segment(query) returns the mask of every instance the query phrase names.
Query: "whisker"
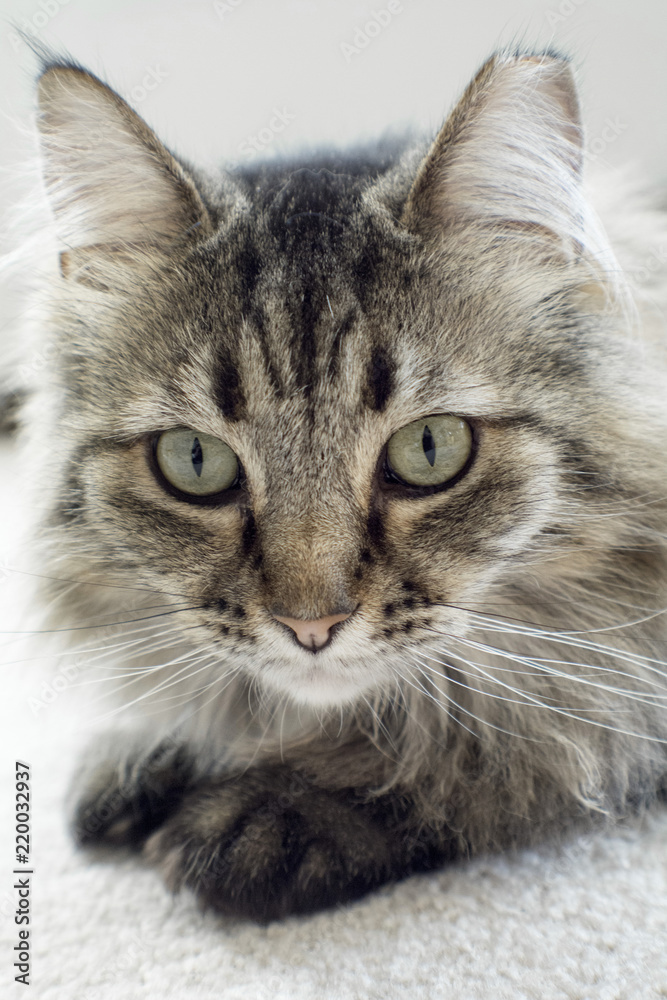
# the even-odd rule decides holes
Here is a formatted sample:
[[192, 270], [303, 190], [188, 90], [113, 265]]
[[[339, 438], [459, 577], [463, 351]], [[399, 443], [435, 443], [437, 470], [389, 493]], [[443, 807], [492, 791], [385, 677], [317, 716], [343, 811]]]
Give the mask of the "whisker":
[[139, 592], [153, 594], [163, 594], [189, 600], [189, 595], [178, 593], [179, 592], [159, 591], [146, 587], [145, 588], [122, 584], [113, 584], [105, 582], [97, 582], [88, 580], [80, 581], [57, 577], [33, 572], [16, 568], [12, 566], [12, 571], [28, 577], [69, 584], [74, 588], [80, 586], [91, 586]]
[[[456, 701], [448, 691], [446, 698], [448, 702], [469, 717], [483, 726], [488, 727], [514, 738], [523, 739], [529, 742], [540, 742], [534, 738], [508, 730], [503, 727], [482, 718]], [[455, 715], [448, 711], [447, 712], [450, 718], [477, 738], [481, 735], [475, 732], [468, 727]], [[415, 665], [423, 668], [424, 664], [420, 664], [415, 661]], [[460, 685], [469, 690], [466, 685]]]
[[[112, 709], [103, 716], [98, 717], [98, 721], [102, 721], [106, 719], [122, 713], [140, 703], [153, 699], [154, 695], [180, 682], [178, 677], [190, 668], [191, 664], [186, 664], [175, 675], [165, 679], [153, 687], [137, 696], [129, 702], [123, 704]], [[192, 674], [188, 675], [188, 677], [194, 676], [203, 670], [208, 669], [212, 664], [206, 663]], [[125, 684], [120, 685], [118, 690], [121, 690], [135, 682], [130, 681]], [[157, 666], [156, 670], [161, 669]]]
[[[527, 656], [511, 651], [503, 650], [495, 646], [467, 638], [460, 637], [455, 640], [476, 649], [528, 666], [535, 667], [538, 675], [550, 678], [556, 677], [566, 681], [589, 686], [616, 695], [648, 705], [655, 706], [662, 700], [667, 700], [667, 689], [664, 685], [660, 686], [655, 682], [614, 668], [598, 666], [588, 663], [578, 663], [574, 661]], [[581, 673], [574, 674], [556, 669], [558, 664], [598, 671], [606, 675], [611, 674], [628, 678], [661, 689], [665, 694], [644, 693], [633, 689], [622, 688], [605, 683]], [[504, 672], [516, 672], [503, 667]], [[488, 669], [493, 669], [492, 664], [487, 664]]]
[[155, 614], [127, 620], [107, 623], [103, 625], [97, 624], [89, 626], [79, 626], [53, 629], [31, 630], [7, 630], [0, 633], [4, 635], [34, 635], [64, 633], [75, 631], [88, 630], [92, 628], [96, 628], [117, 627], [126, 624], [132, 624], [186, 611], [201, 610], [206, 605], [193, 605]]
[[[557, 632], [535, 628], [518, 629], [513, 626], [507, 627], [503, 621], [495, 620], [489, 617], [483, 617], [479, 627], [481, 631], [494, 631], [504, 634], [518, 635], [560, 644], [578, 649], [586, 649], [603, 655], [639, 666], [661, 677], [666, 677], [667, 665], [663, 660], [639, 654], [635, 654], [584, 638], [574, 638], [592, 633], [581, 631], [561, 631]], [[605, 667], [597, 667], [590, 663], [585, 665], [595, 669], [614, 669]], [[629, 673], [625, 676], [634, 676]]]
[[[461, 657], [466, 664], [491, 681], [504, 687], [524, 700], [524, 704], [531, 704], [557, 714], [591, 725], [621, 734], [657, 743], [667, 743], [667, 740], [647, 734], [624, 729], [580, 715], [575, 713], [596, 711], [596, 709], [587, 709], [580, 707], [573, 709], [556, 705], [546, 705], [535, 696], [524, 690], [518, 688], [488, 674], [488, 665], [484, 667], [476, 662]], [[487, 647], [493, 654], [521, 661], [521, 657], [495, 649], [495, 647]], [[459, 638], [458, 641], [476, 648], [475, 644]], [[478, 688], [473, 689], [481, 694]], [[458, 659], [458, 655], [454, 654], [454, 658]], [[604, 710], [609, 711], [608, 707]]]

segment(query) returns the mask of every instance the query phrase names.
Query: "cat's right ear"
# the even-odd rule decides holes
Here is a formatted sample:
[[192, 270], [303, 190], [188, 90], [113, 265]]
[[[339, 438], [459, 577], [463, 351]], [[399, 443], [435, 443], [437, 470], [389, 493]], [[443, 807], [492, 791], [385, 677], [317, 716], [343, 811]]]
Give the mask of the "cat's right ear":
[[448, 227], [471, 223], [491, 234], [492, 239], [515, 234], [553, 249], [559, 244], [564, 256], [573, 256], [586, 242], [586, 207], [581, 191], [583, 136], [575, 84], [568, 62], [546, 54], [519, 56], [495, 55], [482, 67], [447, 120], [422, 163], [404, 209], [404, 222], [411, 228], [439, 240]]
[[109, 287], [120, 265], [160, 259], [212, 231], [209, 215], [192, 178], [123, 99], [93, 75], [74, 65], [52, 65], [45, 69], [38, 82], [38, 119], [46, 189], [54, 213], [58, 238], [65, 247], [61, 254], [61, 271], [65, 277], [97, 288]]

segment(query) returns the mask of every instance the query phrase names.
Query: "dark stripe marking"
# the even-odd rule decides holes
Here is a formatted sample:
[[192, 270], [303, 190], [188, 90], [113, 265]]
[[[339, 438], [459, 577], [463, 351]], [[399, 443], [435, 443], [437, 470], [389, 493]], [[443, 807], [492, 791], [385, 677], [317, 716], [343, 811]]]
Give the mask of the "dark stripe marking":
[[217, 358], [218, 374], [215, 379], [213, 389], [216, 401], [221, 411], [226, 418], [233, 421], [239, 420], [244, 416], [246, 403], [239, 373], [227, 345], [220, 345]]
[[252, 511], [248, 510], [244, 520], [241, 543], [244, 555], [247, 556], [252, 550], [257, 540], [257, 526]]
[[369, 538], [377, 550], [383, 551], [385, 543], [385, 526], [382, 516], [379, 511], [375, 510], [370, 513], [367, 524], [367, 530]]
[[383, 411], [394, 388], [396, 366], [383, 347], [377, 347], [372, 356], [367, 371], [367, 384], [365, 396], [365, 402], [372, 409], [376, 411]]

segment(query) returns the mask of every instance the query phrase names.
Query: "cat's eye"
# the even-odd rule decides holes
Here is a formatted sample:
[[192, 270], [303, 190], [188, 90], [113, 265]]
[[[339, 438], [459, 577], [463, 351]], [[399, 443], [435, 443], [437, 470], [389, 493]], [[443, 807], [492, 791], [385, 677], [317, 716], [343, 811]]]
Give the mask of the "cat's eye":
[[236, 484], [239, 474], [239, 461], [230, 447], [215, 436], [185, 428], [176, 428], [164, 432], [159, 436], [155, 448], [155, 458], [162, 474], [169, 484], [186, 495], [197, 497], [213, 496]]
[[434, 415], [414, 421], [398, 430], [390, 439], [387, 446], [387, 467], [393, 479], [417, 487], [431, 487], [443, 485], [454, 478], [467, 464], [472, 454], [473, 438], [469, 424], [461, 418], [453, 415]]

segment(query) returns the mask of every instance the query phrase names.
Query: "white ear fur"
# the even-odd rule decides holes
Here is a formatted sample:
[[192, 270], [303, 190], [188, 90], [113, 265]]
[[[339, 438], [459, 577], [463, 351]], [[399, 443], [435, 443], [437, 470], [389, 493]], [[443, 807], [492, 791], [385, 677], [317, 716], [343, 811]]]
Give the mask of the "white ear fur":
[[136, 259], [136, 251], [144, 248], [152, 253], [167, 252], [175, 241], [186, 241], [211, 229], [207, 212], [191, 178], [146, 125], [120, 97], [89, 73], [74, 67], [56, 66], [47, 69], [39, 80], [38, 89], [40, 131], [46, 189], [55, 214], [57, 235], [72, 253], [63, 256], [63, 274], [70, 273], [72, 259], [79, 277], [96, 254], [113, 255], [117, 263], [126, 250]]
[[434, 142], [416, 178], [404, 212], [407, 224], [432, 231], [458, 221], [475, 220], [546, 230], [571, 244], [582, 224], [580, 182], [582, 154], [582, 134], [576, 90], [568, 64], [550, 56], [514, 58], [495, 56], [480, 70]]

